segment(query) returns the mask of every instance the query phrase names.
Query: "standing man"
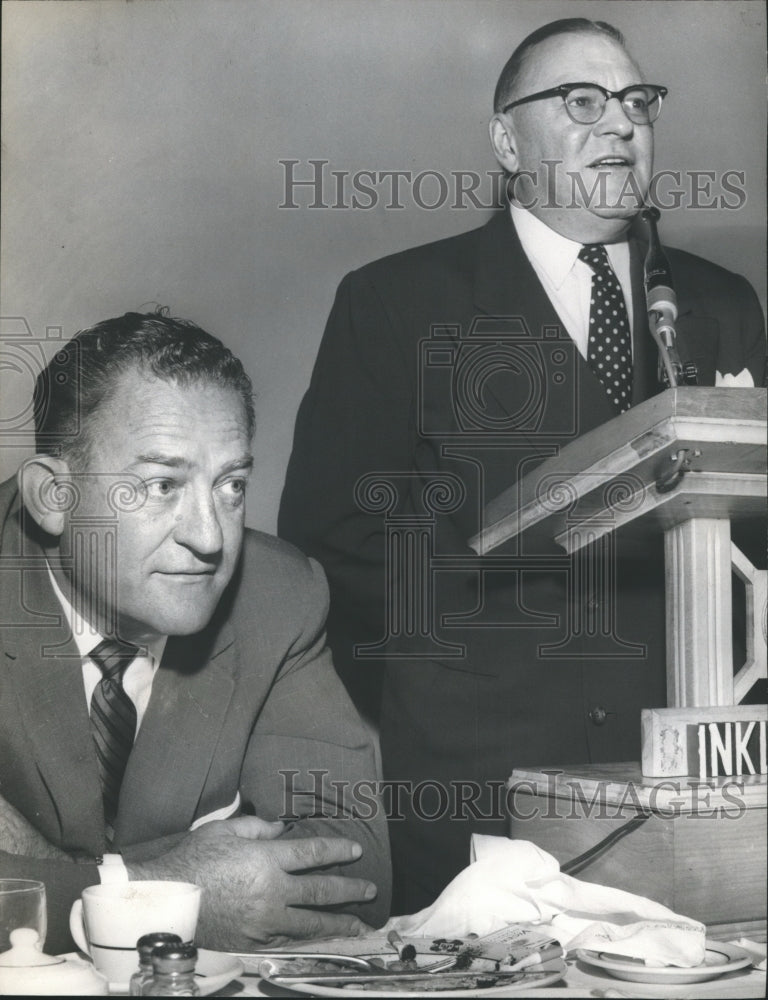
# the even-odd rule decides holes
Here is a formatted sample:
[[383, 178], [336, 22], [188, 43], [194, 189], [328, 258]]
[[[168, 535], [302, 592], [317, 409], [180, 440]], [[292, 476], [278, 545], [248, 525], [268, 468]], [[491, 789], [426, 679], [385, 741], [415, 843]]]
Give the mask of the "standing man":
[[[219, 341], [192, 324], [159, 314], [130, 313], [79, 333], [38, 377], [35, 395], [37, 454], [0, 491], [0, 622], [0, 875], [41, 879], [46, 883], [49, 911], [48, 951], [71, 949], [67, 926], [68, 909], [83, 887], [101, 880], [174, 879], [197, 882], [203, 889], [198, 945], [236, 951], [293, 938], [354, 934], [388, 917], [389, 861], [386, 822], [372, 799], [376, 765], [364, 728], [336, 676], [323, 636], [328, 594], [322, 569], [284, 542], [244, 528], [245, 491], [252, 464], [250, 446], [254, 423], [251, 384], [239, 361]], [[366, 786], [366, 819], [354, 810], [360, 783]]]
[[[579, 588], [567, 557], [542, 545], [476, 559], [466, 542], [480, 530], [483, 505], [566, 444], [660, 390], [643, 293], [644, 247], [629, 233], [652, 177], [654, 126], [666, 89], [645, 81], [618, 31], [605, 23], [576, 18], [549, 23], [524, 40], [505, 65], [497, 85], [490, 133], [495, 155], [510, 178], [511, 206], [478, 230], [374, 262], [346, 276], [339, 288], [307, 394], [300, 408], [278, 530], [323, 563], [331, 583], [330, 633], [338, 666], [353, 692], [370, 686], [372, 657], [384, 654], [385, 674], [380, 725], [384, 771], [401, 794], [390, 805], [395, 884], [394, 913], [411, 912], [429, 903], [467, 861], [471, 831], [507, 832], [497, 793], [515, 766], [629, 760], [640, 757], [639, 710], [665, 704], [664, 601], [661, 543], [636, 555], [618, 539], [613, 588]], [[765, 351], [763, 318], [756, 296], [743, 278], [685, 252], [668, 251], [679, 303], [678, 346], [682, 362], [696, 364], [699, 384], [761, 384]], [[408, 525], [430, 560], [407, 559], [398, 543]], [[574, 623], [607, 623], [610, 627], [576, 628]], [[398, 604], [410, 585], [414, 601]]]

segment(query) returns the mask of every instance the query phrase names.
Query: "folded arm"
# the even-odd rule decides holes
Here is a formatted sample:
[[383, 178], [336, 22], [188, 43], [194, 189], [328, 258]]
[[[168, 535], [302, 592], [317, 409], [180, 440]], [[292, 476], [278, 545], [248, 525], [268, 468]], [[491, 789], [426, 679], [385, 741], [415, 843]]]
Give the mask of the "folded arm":
[[[333, 911], [375, 896], [377, 887], [365, 879], [334, 874], [339, 865], [354, 863], [362, 851], [357, 843], [339, 838], [314, 838], [290, 842], [279, 840], [285, 829], [283, 823], [268, 823], [253, 816], [211, 823], [191, 833], [177, 835], [126, 849], [124, 855], [129, 879], [194, 880], [204, 891], [197, 941], [200, 946], [236, 950], [267, 944], [281, 944], [295, 938], [356, 935], [370, 928], [353, 915]], [[52, 954], [73, 950], [68, 928], [70, 908], [83, 889], [100, 881], [96, 860], [81, 862], [46, 840], [13, 806], [0, 796], [0, 877], [37, 879], [45, 883], [48, 921], [45, 951]]]
[[[292, 631], [268, 695], [256, 719], [242, 762], [239, 791], [245, 816], [204, 824], [163, 855], [135, 863], [128, 857], [128, 871], [132, 878], [171, 878], [192, 880], [204, 887], [198, 942], [207, 947], [242, 950], [304, 938], [355, 935], [382, 924], [388, 917], [391, 875], [386, 819], [376, 796], [377, 774], [371, 741], [336, 674], [325, 643], [324, 628], [329, 592], [320, 566], [294, 555], [287, 563], [293, 568], [283, 580], [282, 619]], [[234, 619], [244, 659], [242, 684], [247, 688], [249, 675], [258, 676], [258, 663], [248, 664], [247, 653], [259, 645], [249, 630], [263, 629], [263, 620], [254, 614], [244, 586], [244, 599]]]
[[278, 674], [252, 734], [241, 773], [241, 792], [245, 807], [263, 819], [286, 822], [280, 839], [294, 841], [317, 838], [337, 838], [360, 845], [360, 860], [353, 860], [335, 873], [373, 883], [378, 890], [374, 899], [352, 898], [342, 909], [377, 927], [388, 918], [391, 886], [390, 853], [386, 818], [378, 793], [378, 773], [371, 739], [334, 669], [323, 630], [329, 594], [322, 568], [310, 560], [306, 582], [299, 591], [304, 597], [302, 624]]

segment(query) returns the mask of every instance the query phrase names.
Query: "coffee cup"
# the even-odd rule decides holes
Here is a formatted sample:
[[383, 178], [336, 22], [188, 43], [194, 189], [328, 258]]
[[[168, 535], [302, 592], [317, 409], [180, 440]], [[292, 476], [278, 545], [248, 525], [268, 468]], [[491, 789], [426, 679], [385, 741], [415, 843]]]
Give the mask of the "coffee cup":
[[178, 934], [183, 941], [194, 941], [201, 899], [201, 888], [191, 883], [168, 881], [135, 881], [122, 883], [106, 883], [87, 887], [73, 905], [70, 915], [70, 931], [79, 948], [90, 956], [97, 970], [105, 975], [112, 989], [125, 988], [138, 965], [137, 940], [145, 934], [162, 931]]

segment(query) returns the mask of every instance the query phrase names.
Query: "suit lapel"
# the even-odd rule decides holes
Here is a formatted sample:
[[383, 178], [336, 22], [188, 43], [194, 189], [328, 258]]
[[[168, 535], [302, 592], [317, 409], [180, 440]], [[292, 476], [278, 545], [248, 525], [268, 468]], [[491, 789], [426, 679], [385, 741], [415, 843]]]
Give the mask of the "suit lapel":
[[[516, 436], [526, 439], [532, 448], [537, 448], [543, 433], [566, 441], [610, 419], [615, 415], [604, 389], [564, 328], [556, 311], [523, 250], [507, 210], [492, 219], [483, 230], [474, 275], [474, 300], [477, 307], [489, 316], [523, 319], [529, 339], [528, 350], [536, 362], [536, 376], [525, 391], [541, 397], [541, 418], [537, 426], [530, 425], [529, 436], [516, 430]], [[512, 416], [521, 412], [521, 378], [489, 380], [487, 392], [494, 397], [505, 414]]]
[[541, 337], [541, 330], [533, 326], [534, 321], [540, 327], [546, 325], [559, 325], [559, 319], [530, 262], [524, 253], [508, 211], [504, 210], [496, 214], [479, 234], [480, 240], [475, 262], [473, 281], [474, 302], [484, 314], [499, 316], [522, 316], [531, 327], [530, 333], [535, 337]]
[[133, 843], [188, 829], [195, 816], [217, 746], [220, 742], [233, 692], [236, 657], [233, 634], [226, 622], [220, 630], [211, 629], [198, 636], [169, 639], [162, 663], [155, 676], [150, 701], [124, 776], [115, 828], [116, 843]]
[[[4, 654], [19, 711], [20, 727], [26, 734], [34, 761], [56, 807], [65, 842], [99, 854], [103, 846], [103, 815], [100, 784], [89, 726], [89, 720], [84, 691], [80, 656], [51, 587], [42, 549], [19, 531], [18, 513], [11, 516], [6, 527], [3, 548], [4, 559], [2, 595], [2, 621], [13, 623], [4, 627]], [[17, 569], [9, 569], [6, 558], [9, 553], [22, 555]]]

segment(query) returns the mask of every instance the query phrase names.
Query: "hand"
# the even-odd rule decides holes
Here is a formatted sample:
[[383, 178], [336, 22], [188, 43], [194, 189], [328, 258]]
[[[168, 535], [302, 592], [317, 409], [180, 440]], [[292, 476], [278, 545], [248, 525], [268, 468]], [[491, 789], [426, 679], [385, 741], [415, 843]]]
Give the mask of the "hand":
[[369, 901], [376, 896], [376, 886], [367, 880], [314, 871], [328, 866], [351, 863], [362, 855], [359, 844], [343, 838], [278, 839], [285, 830], [283, 823], [269, 823], [255, 817], [240, 817], [230, 820], [211, 822], [187, 835], [182, 842], [158, 858], [127, 866], [131, 879], [174, 879], [194, 882], [202, 887], [203, 895], [196, 944], [206, 948], [234, 951], [318, 937], [359, 935], [372, 929], [355, 917], [327, 910], [341, 905]]

